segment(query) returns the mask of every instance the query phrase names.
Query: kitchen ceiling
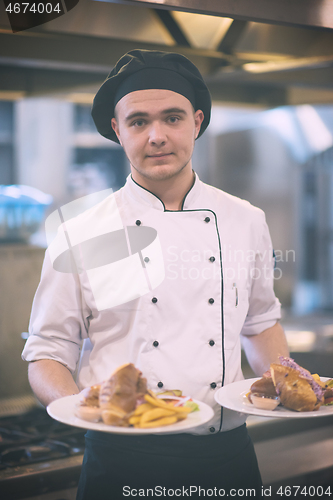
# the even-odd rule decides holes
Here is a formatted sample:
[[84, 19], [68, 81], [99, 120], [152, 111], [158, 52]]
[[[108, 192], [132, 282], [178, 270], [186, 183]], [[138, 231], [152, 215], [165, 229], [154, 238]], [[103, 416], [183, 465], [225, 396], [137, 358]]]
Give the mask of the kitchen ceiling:
[[[144, 1], [140, 0], [110, 2], [90, 0], [81, 0], [76, 7], [62, 16], [39, 27], [12, 34], [3, 3], [0, 3], [0, 98], [61, 93], [81, 95], [83, 100], [89, 98], [105, 78], [114, 64], [123, 53], [134, 48], [140, 48], [175, 51], [182, 53], [191, 59], [203, 73], [215, 101], [270, 106], [307, 103], [333, 103], [333, 0], [299, 0], [287, 1], [249, 0], [236, 2], [229, 0], [208, 0], [204, 3], [197, 0]], [[276, 8], [264, 9], [265, 3]], [[189, 10], [200, 10], [200, 15]]]

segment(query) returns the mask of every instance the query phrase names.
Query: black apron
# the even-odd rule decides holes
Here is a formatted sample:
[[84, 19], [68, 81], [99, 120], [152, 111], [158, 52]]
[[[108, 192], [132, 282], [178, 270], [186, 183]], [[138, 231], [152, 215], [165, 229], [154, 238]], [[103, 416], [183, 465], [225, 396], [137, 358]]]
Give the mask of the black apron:
[[[245, 497], [245, 489], [255, 489], [256, 493], [251, 497], [260, 496], [262, 483], [253, 445], [245, 425], [232, 430], [212, 435], [198, 435], [186, 434], [129, 436], [88, 431], [86, 435], [86, 447], [76, 500], [117, 500], [136, 497], [143, 498], [167, 498], [171, 497], [192, 498], [232, 496], [236, 498]], [[241, 490], [238, 495], [236, 490]]]

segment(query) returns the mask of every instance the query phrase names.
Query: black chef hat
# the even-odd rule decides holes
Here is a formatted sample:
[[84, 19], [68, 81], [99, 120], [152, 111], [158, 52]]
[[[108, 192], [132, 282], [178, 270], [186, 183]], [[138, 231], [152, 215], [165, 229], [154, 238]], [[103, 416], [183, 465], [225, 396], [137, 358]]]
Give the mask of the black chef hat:
[[98, 91], [94, 99], [92, 110], [92, 116], [99, 133], [105, 137], [115, 142], [119, 142], [116, 135], [111, 126], [111, 120], [114, 116], [114, 108], [118, 101], [127, 94], [136, 90], [153, 89], [162, 89], [171, 90], [185, 96], [192, 104], [195, 110], [202, 109], [204, 117], [198, 137], [200, 137], [209, 124], [211, 109], [211, 98], [207, 87], [198, 69], [191, 61], [181, 54], [146, 50], [135, 49], [122, 56]]

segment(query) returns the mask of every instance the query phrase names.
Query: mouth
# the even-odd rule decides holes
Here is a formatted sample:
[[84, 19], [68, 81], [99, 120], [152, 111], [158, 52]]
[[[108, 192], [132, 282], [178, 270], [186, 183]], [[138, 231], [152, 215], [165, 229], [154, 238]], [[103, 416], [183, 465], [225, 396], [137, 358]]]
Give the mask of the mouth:
[[151, 155], [147, 155], [148, 158], [157, 159], [163, 159], [167, 157], [172, 155], [172, 153], [156, 153], [158, 154]]

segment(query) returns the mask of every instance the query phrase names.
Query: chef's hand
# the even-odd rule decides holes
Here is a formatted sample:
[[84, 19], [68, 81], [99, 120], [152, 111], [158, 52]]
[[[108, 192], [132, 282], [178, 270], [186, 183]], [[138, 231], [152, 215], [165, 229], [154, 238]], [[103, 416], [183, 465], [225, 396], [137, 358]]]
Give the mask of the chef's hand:
[[34, 361], [29, 363], [28, 372], [29, 381], [32, 389], [38, 399], [45, 407], [53, 401], [65, 396], [79, 393], [79, 390], [74, 380], [70, 371], [62, 364], [54, 360], [45, 359]]
[[289, 351], [285, 334], [283, 328], [278, 321], [274, 326], [265, 330], [261, 333], [257, 335], [247, 336], [242, 336], [242, 344], [249, 363], [255, 374], [260, 377], [270, 368], [270, 363], [279, 363], [279, 356], [289, 357]]

